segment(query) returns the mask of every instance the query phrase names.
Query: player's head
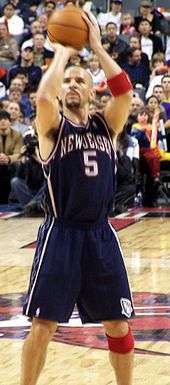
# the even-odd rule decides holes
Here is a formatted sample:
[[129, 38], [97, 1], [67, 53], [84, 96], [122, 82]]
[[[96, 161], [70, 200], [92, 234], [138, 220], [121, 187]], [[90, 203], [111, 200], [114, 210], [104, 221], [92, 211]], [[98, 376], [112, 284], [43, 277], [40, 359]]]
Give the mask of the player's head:
[[66, 106], [67, 108], [77, 110], [89, 104], [94, 98], [93, 81], [91, 76], [84, 68], [77, 66], [72, 66], [70, 67], [69, 67], [65, 70], [63, 82], [61, 95], [63, 106]]

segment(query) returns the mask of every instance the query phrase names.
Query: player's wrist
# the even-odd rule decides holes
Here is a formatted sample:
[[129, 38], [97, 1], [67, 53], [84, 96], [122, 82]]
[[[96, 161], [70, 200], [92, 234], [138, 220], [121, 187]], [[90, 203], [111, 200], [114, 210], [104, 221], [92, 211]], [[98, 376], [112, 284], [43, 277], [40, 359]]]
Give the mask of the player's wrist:
[[125, 71], [122, 71], [118, 74], [113, 76], [108, 79], [107, 80], [107, 84], [110, 90], [112, 95], [115, 97], [120, 96], [129, 92], [133, 90], [132, 84], [130, 80]]

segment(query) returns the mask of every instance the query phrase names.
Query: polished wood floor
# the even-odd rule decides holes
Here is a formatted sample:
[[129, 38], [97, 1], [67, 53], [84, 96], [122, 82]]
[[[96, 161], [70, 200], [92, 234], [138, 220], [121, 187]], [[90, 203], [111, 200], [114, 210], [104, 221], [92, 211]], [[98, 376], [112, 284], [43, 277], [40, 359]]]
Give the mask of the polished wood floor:
[[[119, 231], [119, 236], [125, 257], [125, 261], [133, 293], [137, 317], [131, 322], [136, 338], [136, 346], [134, 380], [134, 385], [170, 385], [170, 216], [169, 210], [163, 216], [159, 213], [156, 217], [146, 217], [141, 215], [141, 219], [135, 223]], [[25, 247], [36, 239], [37, 228], [41, 220], [40, 218], [23, 218], [15, 217], [6, 219], [2, 216], [0, 220], [0, 385], [19, 385], [20, 357], [23, 340], [29, 329], [30, 325], [28, 321], [21, 316], [21, 299], [27, 288], [30, 269], [34, 252], [33, 248]], [[77, 324], [77, 329], [73, 321], [72, 327], [62, 325], [56, 339], [50, 343], [46, 365], [38, 383], [40, 385], [115, 385], [113, 374], [107, 359], [107, 350], [102, 338], [102, 328], [93, 327], [86, 329]], [[140, 213], [131, 213], [127, 217], [140, 218]], [[81, 339], [84, 332], [84, 340]], [[93, 339], [89, 337], [93, 334]], [[120, 221], [125, 220], [121, 217]]]

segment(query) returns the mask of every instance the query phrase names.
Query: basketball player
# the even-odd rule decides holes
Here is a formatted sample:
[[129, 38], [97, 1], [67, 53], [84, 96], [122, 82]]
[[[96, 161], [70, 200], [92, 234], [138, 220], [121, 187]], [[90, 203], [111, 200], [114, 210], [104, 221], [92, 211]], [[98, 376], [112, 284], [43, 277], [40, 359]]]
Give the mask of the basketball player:
[[[44, 174], [47, 182], [46, 205], [46, 217], [39, 230], [37, 247], [30, 280], [30, 285], [24, 309], [24, 314], [32, 318], [32, 328], [23, 346], [21, 385], [35, 385], [45, 361], [47, 347], [57, 328], [58, 323], [68, 322], [76, 302], [83, 323], [94, 322], [103, 322], [110, 353], [110, 362], [114, 369], [118, 385], [131, 385], [133, 361], [134, 341], [128, 320], [134, 314], [131, 296], [119, 241], [114, 230], [108, 223], [108, 216], [113, 204], [115, 176], [115, 159], [113, 142], [122, 129], [127, 119], [131, 100], [131, 84], [125, 74], [117, 64], [110, 58], [101, 45], [99, 28], [94, 18], [90, 14], [83, 16], [89, 27], [89, 39], [91, 47], [98, 58], [107, 78], [112, 97], [106, 106], [103, 115], [97, 113], [92, 116], [88, 115], [90, 102], [94, 97], [91, 77], [83, 68], [75, 66], [65, 69], [70, 57], [76, 52], [73, 48], [56, 45], [56, 50], [53, 61], [48, 70], [44, 75], [37, 93], [37, 115], [36, 120], [39, 139], [40, 154], [42, 159]], [[61, 114], [58, 99], [62, 98], [63, 110]]]

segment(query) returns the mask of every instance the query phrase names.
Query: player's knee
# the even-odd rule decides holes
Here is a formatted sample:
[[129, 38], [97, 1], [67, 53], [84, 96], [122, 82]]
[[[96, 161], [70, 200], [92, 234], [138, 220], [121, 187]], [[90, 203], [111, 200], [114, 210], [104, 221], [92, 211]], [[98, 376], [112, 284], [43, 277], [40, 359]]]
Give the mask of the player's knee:
[[109, 350], [114, 353], [117, 353], [124, 354], [128, 353], [134, 349], [134, 338], [130, 327], [128, 323], [124, 321], [113, 321], [113, 324], [112, 322], [108, 322], [107, 326], [105, 325], [106, 332], [106, 336], [108, 341]]
[[34, 319], [33, 322], [31, 330], [31, 334], [34, 340], [38, 342], [40, 344], [45, 344], [49, 342], [52, 338], [57, 328], [57, 323], [55, 322], [37, 319]]

